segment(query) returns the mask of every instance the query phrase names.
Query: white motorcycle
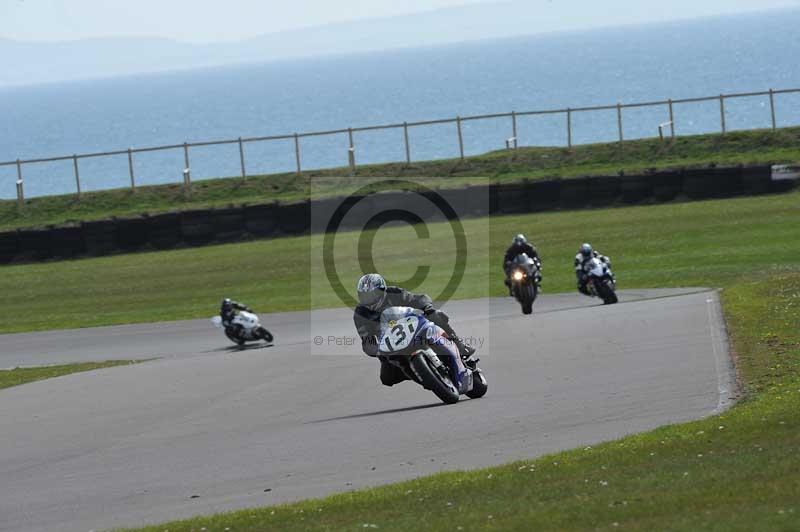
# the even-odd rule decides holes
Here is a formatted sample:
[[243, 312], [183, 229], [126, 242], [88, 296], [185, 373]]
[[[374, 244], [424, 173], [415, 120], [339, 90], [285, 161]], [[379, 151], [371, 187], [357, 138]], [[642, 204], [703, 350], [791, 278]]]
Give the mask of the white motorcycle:
[[[222, 316], [216, 316], [211, 319], [212, 323], [218, 328], [224, 329], [225, 334], [229, 340], [241, 346], [247, 342], [262, 341], [269, 343], [273, 342], [274, 337], [268, 330], [261, 325], [259, 317], [256, 314], [244, 311], [240, 311], [234, 318], [230, 327], [223, 327]], [[235, 334], [238, 329], [239, 334]]]
[[458, 402], [461, 395], [476, 399], [483, 397], [488, 389], [488, 383], [482, 371], [477, 365], [477, 361], [465, 363], [453, 341], [448, 339], [440, 328], [428, 320], [420, 310], [404, 307], [391, 307], [384, 310], [381, 316], [379, 341], [379, 356], [402, 370], [406, 376], [431, 391], [445, 403], [450, 404]]
[[608, 264], [595, 257], [586, 262], [583, 269], [588, 278], [587, 283], [587, 287], [592, 296], [601, 298], [606, 305], [618, 303], [618, 298], [616, 294], [616, 285], [614, 277]]

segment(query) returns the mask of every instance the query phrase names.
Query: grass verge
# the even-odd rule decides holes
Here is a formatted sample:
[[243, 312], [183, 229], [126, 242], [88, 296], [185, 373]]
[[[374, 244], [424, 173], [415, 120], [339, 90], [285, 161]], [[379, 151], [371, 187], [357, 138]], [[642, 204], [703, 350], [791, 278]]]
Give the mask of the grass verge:
[[783, 273], [753, 281], [739, 280], [724, 291], [724, 304], [747, 395], [746, 399], [727, 413], [701, 421], [667, 427], [612, 442], [479, 471], [445, 473], [408, 482], [277, 507], [241, 511], [140, 529], [144, 532], [301, 530], [316, 531], [369, 529], [450, 531], [457, 530], [537, 530], [796, 531], [800, 516], [800, 368], [800, 273]]
[[105, 361], [103, 362], [95, 362], [26, 368], [19, 368], [0, 370], [0, 390], [33, 382], [62, 376], [80, 372], [84, 372], [113, 367], [138, 363], [137, 361]]
[[[28, 199], [23, 213], [19, 212], [15, 201], [0, 201], [0, 230], [74, 222], [145, 213], [155, 213], [181, 209], [213, 207], [234, 204], [300, 200], [310, 196], [328, 196], [351, 192], [359, 187], [364, 177], [421, 177], [426, 185], [433, 187], [456, 188], [476, 183], [477, 178], [489, 179], [493, 182], [512, 182], [521, 180], [594, 175], [616, 175], [620, 170], [630, 174], [654, 167], [676, 167], [765, 163], [792, 163], [800, 160], [800, 128], [787, 128], [774, 132], [765, 130], [681, 137], [666, 143], [653, 139], [627, 141], [620, 152], [618, 142], [577, 146], [571, 151], [564, 148], [521, 148], [511, 156], [507, 150], [461, 159], [453, 159], [414, 163], [409, 166], [397, 163], [360, 166], [355, 177], [351, 177], [349, 167], [306, 172], [301, 178], [291, 174], [253, 176], [244, 181], [237, 178], [196, 181], [191, 196], [186, 196], [179, 185], [140, 187], [136, 193], [122, 189], [84, 194], [80, 201], [73, 195], [56, 196]], [[313, 179], [313, 195], [309, 187], [309, 179]]]
[[[699, 286], [728, 287], [742, 278], [798, 270], [797, 257], [800, 238], [800, 190], [788, 194], [652, 206], [560, 212], [470, 220], [463, 223], [470, 248], [468, 267], [455, 297], [468, 298], [504, 294], [501, 258], [513, 235], [523, 231], [538, 244], [544, 263], [544, 286], [547, 293], [574, 290], [573, 257], [580, 243], [588, 241], [612, 257], [621, 288]], [[0, 291], [15, 301], [15, 310], [0, 321], [0, 333], [210, 317], [216, 313], [220, 298], [227, 296], [244, 301], [261, 313], [339, 306], [339, 301], [322, 274], [317, 274], [319, 260], [310, 258], [322, 248], [322, 235], [160, 252], [154, 252], [0, 268]], [[373, 253], [378, 268], [391, 280], [412, 278], [419, 256], [429, 263], [432, 271], [419, 290], [437, 295], [453, 273], [453, 238], [446, 224], [429, 224], [431, 238], [421, 239], [408, 226], [379, 228]], [[337, 235], [336, 267], [346, 287], [353, 286], [360, 273], [357, 232]]]

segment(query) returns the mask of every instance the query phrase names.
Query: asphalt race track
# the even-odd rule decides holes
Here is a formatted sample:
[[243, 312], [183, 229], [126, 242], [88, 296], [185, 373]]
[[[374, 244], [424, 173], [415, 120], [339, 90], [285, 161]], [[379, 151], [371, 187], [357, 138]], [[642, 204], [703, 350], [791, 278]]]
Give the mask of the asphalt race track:
[[[485, 342], [480, 351], [490, 390], [485, 398], [444, 407], [433, 394], [409, 382], [387, 389], [377, 381], [378, 364], [336, 336], [353, 336], [351, 317], [347, 310], [262, 316], [263, 322], [277, 337], [273, 347], [237, 351], [208, 320], [21, 335], [0, 336], [0, 367], [97, 360], [161, 358], [147, 363], [69, 376], [0, 391], [0, 531], [87, 531], [139, 525], [245, 507], [267, 505], [402, 480], [446, 470], [487, 466], [599, 442], [666, 424], [704, 417], [728, 405], [734, 393], [734, 379], [716, 292], [701, 289], [622, 291], [620, 305], [604, 307], [580, 295], [543, 296], [536, 304], [533, 317], [523, 316], [513, 299], [455, 302], [446, 307], [458, 332]], [[315, 347], [313, 337], [322, 336], [322, 346]]]

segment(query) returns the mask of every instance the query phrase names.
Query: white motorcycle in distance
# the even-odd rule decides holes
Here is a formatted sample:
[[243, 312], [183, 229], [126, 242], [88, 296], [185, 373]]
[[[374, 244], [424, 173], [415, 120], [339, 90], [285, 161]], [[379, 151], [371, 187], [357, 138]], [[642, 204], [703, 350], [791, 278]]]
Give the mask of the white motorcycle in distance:
[[226, 328], [223, 325], [221, 316], [216, 316], [211, 319], [212, 323], [218, 328], [224, 329], [225, 334], [229, 340], [242, 347], [247, 342], [264, 341], [268, 344], [274, 340], [273, 335], [265, 328], [260, 323], [260, 319], [256, 314], [244, 311], [240, 311], [233, 320], [233, 325], [240, 325], [242, 332], [240, 336], [235, 336], [232, 331], [231, 327]]
[[608, 264], [595, 257], [584, 264], [584, 273], [588, 276], [587, 283], [587, 287], [592, 296], [601, 298], [606, 305], [618, 303], [618, 298], [616, 294], [616, 284], [612, 273]]

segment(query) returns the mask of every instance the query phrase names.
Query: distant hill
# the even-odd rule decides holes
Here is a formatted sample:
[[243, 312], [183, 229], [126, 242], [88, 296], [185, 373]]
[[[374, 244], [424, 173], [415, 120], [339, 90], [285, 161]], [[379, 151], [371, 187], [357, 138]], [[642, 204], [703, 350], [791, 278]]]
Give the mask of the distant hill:
[[[613, 4], [592, 2], [577, 10], [553, 0], [507, 0], [491, 3], [484, 3], [389, 18], [364, 20], [269, 34], [233, 43], [205, 44], [188, 44], [159, 38], [106, 38], [54, 43], [31, 43], [0, 39], [0, 85], [20, 85], [56, 81], [82, 79], [250, 62], [261, 62], [301, 57], [426, 46], [464, 41], [541, 33], [552, 29], [565, 30], [585, 28], [606, 20], [628, 23], [643, 22], [662, 15], [647, 5], [621, 13], [614, 13]], [[704, 0], [702, 7], [691, 13], [718, 12], [722, 6], [753, 5], [751, 0]], [[759, 0], [763, 8], [797, 3], [790, 0]], [[668, 5], [688, 4], [690, 0], [674, 0]], [[682, 11], [673, 8], [672, 18]]]

